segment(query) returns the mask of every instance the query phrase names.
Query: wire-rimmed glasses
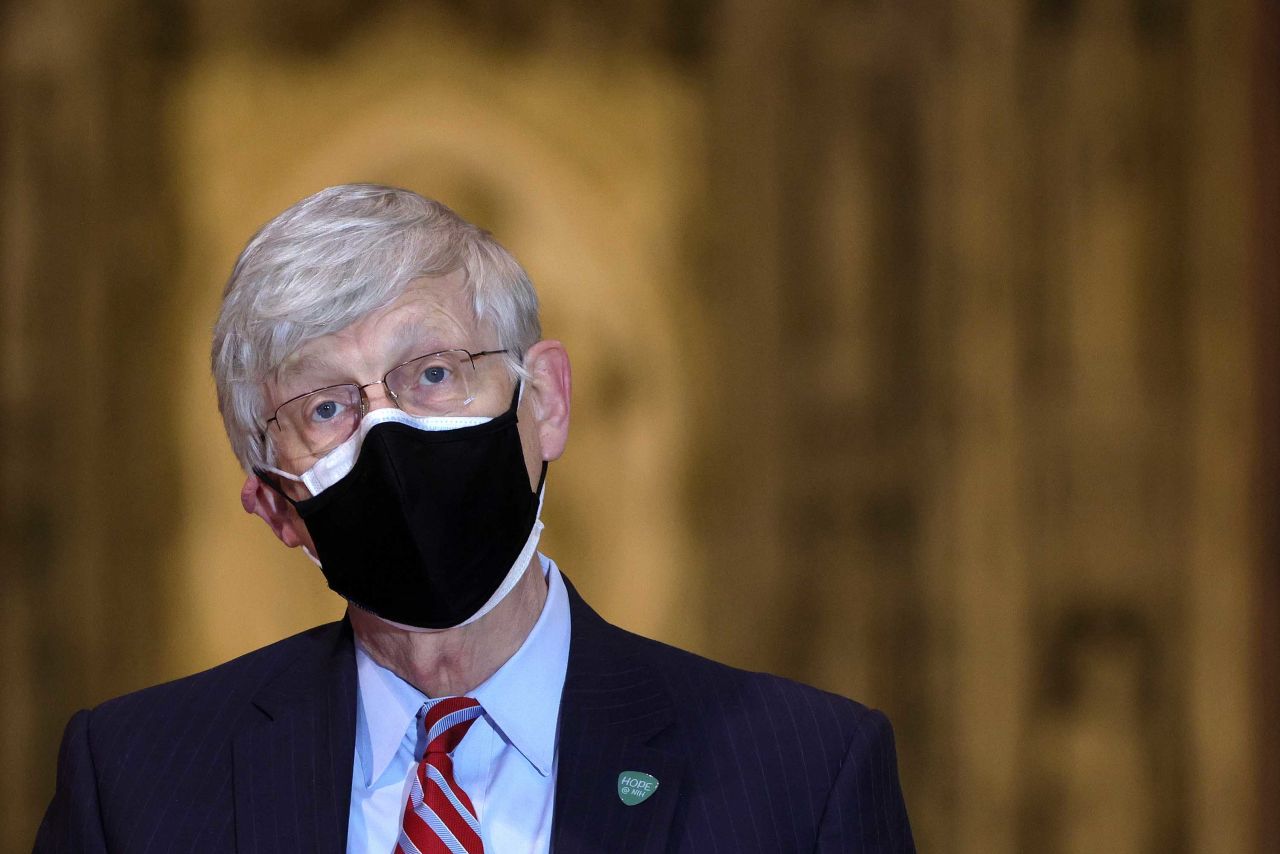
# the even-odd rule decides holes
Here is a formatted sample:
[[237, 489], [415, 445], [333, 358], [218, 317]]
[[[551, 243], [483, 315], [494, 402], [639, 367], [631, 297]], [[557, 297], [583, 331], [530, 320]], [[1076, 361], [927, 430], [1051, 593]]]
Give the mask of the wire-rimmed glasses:
[[391, 368], [380, 380], [367, 384], [343, 383], [309, 391], [281, 403], [267, 421], [264, 437], [269, 438], [277, 460], [284, 462], [322, 455], [348, 439], [357, 429], [368, 408], [367, 387], [381, 384], [392, 402], [404, 412], [417, 416], [445, 416], [462, 414], [473, 400], [477, 384], [475, 360], [483, 356], [509, 353], [506, 349], [471, 352], [464, 349], [450, 349], [420, 356]]

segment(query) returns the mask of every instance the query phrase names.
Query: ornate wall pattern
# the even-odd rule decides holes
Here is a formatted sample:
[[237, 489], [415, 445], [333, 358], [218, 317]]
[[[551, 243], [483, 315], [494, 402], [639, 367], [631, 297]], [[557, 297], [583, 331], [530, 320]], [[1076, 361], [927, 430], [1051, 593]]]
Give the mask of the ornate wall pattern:
[[756, 495], [723, 509], [721, 547], [711, 549], [740, 578], [749, 619], [710, 614], [721, 655], [785, 670], [884, 705], [898, 722], [914, 819], [926, 850], [1247, 850], [1251, 843], [1250, 607], [1255, 529], [1247, 469], [1253, 456], [1248, 242], [1226, 238], [1248, 215], [1248, 55], [1226, 60], [1222, 45], [1248, 43], [1249, 9], [1097, 0], [1065, 3], [825, 4], [771, 18], [753, 3], [728, 4], [716, 73], [721, 138], [749, 141], [719, 164], [717, 210], [753, 209], [722, 223], [718, 257], [741, 260], [725, 279], [750, 291], [745, 299], [708, 277], [708, 298], [733, 350], [753, 348], [764, 366], [765, 399], [746, 386], [731, 388], [719, 432], [750, 425], [726, 445], [707, 497], [757, 448], [772, 458], [751, 472]]
[[1254, 851], [1277, 786], [1256, 752], [1269, 732], [1255, 705], [1278, 661], [1254, 592], [1274, 591], [1275, 494], [1264, 482], [1276, 366], [1259, 316], [1275, 316], [1274, 260], [1259, 275], [1255, 247], [1273, 244], [1275, 191], [1253, 186], [1280, 113], [1261, 76], [1275, 9], [1253, 0], [981, 0], [547, 3], [483, 0], [288, 3], [98, 0], [83, 11], [53, 0], [4, 10], [0, 90], [1, 288], [0, 659], [8, 699], [0, 714], [0, 850], [25, 850], [50, 789], [58, 734], [73, 709], [204, 666], [340, 612], [309, 564], [289, 558], [235, 503], [239, 474], [223, 444], [204, 361], [219, 286], [248, 231], [305, 192], [342, 180], [387, 180], [437, 195], [496, 232], [530, 268], [545, 300], [547, 330], [567, 341], [577, 369], [575, 434], [548, 490], [548, 550], [613, 620], [740, 665], [781, 672], [883, 707], [896, 723], [905, 789], [922, 851]]
[[136, 4], [92, 4], [87, 10], [60, 3], [35, 3], [5, 8], [0, 53], [0, 243], [0, 342], [0, 425], [0, 681], [6, 693], [0, 718], [0, 760], [11, 771], [0, 784], [0, 849], [26, 850], [51, 790], [56, 744], [72, 710], [155, 679], [172, 629], [165, 610], [176, 520], [172, 501], [182, 491], [176, 475], [171, 363], [172, 281], [181, 241], [171, 218], [174, 205], [164, 138], [150, 132], [160, 111], [173, 56], [162, 27]]

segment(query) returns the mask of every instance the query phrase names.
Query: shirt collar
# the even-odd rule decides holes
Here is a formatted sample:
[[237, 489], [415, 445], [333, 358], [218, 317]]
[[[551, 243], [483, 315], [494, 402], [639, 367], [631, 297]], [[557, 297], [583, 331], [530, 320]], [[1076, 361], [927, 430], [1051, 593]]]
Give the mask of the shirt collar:
[[469, 694], [481, 703], [486, 715], [505, 738], [545, 777], [552, 772], [561, 695], [567, 669], [570, 635], [570, 619], [567, 593], [555, 562], [539, 554], [548, 584], [547, 597], [540, 616], [521, 646], [496, 672]]
[[425, 695], [387, 669], [376, 663], [356, 638], [356, 653], [359, 700], [357, 711], [357, 731], [356, 748], [366, 787], [371, 787], [381, 779], [398, 751], [411, 724], [415, 724], [417, 714], [427, 699]]
[[[542, 571], [548, 583], [547, 597], [538, 619], [518, 650], [496, 672], [468, 695], [478, 700], [491, 723], [541, 775], [548, 776], [553, 768], [560, 699], [567, 669], [570, 634], [569, 603], [564, 583], [554, 562], [539, 553]], [[357, 710], [357, 748], [367, 787], [380, 780], [416, 722], [416, 715], [428, 697], [373, 660], [356, 640], [357, 671], [360, 701]]]

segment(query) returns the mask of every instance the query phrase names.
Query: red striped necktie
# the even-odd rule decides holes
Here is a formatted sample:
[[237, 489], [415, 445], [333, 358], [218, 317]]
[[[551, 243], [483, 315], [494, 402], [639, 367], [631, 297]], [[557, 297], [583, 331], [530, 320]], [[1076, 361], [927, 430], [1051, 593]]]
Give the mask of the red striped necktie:
[[425, 704], [424, 728], [428, 744], [425, 755], [418, 764], [404, 813], [396, 854], [483, 854], [479, 819], [470, 799], [454, 778], [451, 754], [483, 710], [475, 699], [463, 697], [447, 697]]

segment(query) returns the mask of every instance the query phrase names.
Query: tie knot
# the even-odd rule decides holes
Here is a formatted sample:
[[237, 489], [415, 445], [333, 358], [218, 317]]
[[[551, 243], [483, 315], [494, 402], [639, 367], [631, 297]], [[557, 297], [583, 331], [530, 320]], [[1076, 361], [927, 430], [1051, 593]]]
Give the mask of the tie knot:
[[423, 724], [427, 739], [426, 754], [449, 754], [456, 748], [474, 721], [482, 714], [483, 710], [478, 701], [467, 697], [448, 697], [428, 702], [424, 707]]

